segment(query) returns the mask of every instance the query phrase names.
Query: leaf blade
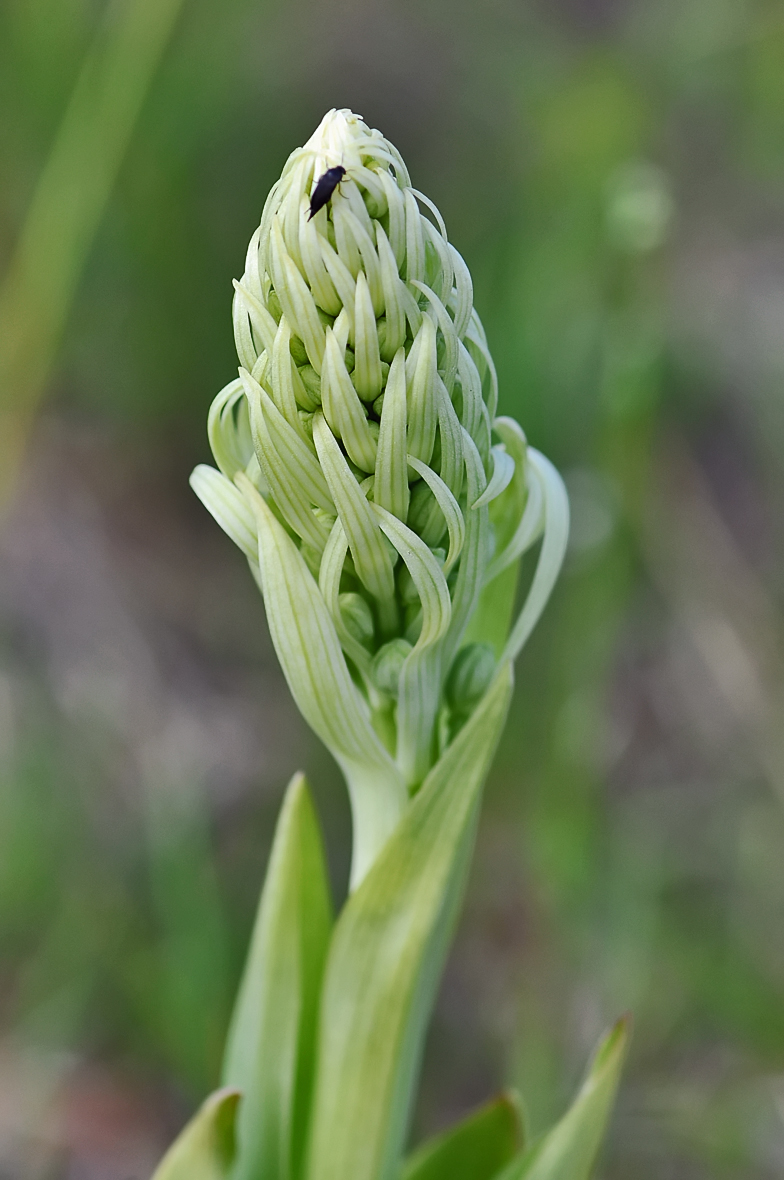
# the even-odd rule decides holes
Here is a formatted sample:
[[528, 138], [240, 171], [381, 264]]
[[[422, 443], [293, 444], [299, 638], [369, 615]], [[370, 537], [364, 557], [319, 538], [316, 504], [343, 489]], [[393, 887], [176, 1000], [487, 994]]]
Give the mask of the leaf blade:
[[425, 1143], [408, 1158], [400, 1180], [491, 1180], [504, 1165], [522, 1148], [524, 1139], [522, 1112], [518, 1097], [513, 1093], [503, 1093], [472, 1112], [457, 1124]]
[[156, 1169], [152, 1180], [227, 1180], [237, 1150], [234, 1131], [240, 1092], [232, 1088], [223, 1088], [210, 1095], [171, 1146]]
[[611, 1112], [629, 1039], [630, 1019], [625, 1017], [616, 1023], [598, 1047], [579, 1092], [568, 1111], [548, 1133], [498, 1176], [496, 1180], [589, 1180]]
[[408, 1114], [409, 1100], [425, 1027], [462, 890], [482, 784], [506, 716], [512, 680], [511, 666], [504, 666], [475, 713], [429, 775], [359, 888], [350, 898], [336, 925], [324, 980], [317, 1073], [306, 1176], [311, 1180], [387, 1180], [396, 1176]]
[[245, 1098], [237, 1120], [239, 1152], [232, 1180], [286, 1180], [295, 1175], [304, 1131], [312, 1074], [313, 1042], [321, 980], [332, 926], [332, 907], [319, 826], [304, 776], [295, 775], [287, 790], [276, 831], [246, 965], [228, 1037], [223, 1073], [224, 1083], [242, 1090]]

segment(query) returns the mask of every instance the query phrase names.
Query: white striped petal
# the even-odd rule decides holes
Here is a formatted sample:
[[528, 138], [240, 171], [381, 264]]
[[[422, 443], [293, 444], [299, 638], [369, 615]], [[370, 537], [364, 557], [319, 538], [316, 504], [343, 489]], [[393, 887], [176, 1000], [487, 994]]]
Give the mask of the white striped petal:
[[220, 526], [253, 564], [258, 564], [258, 540], [254, 512], [237, 487], [224, 474], [203, 463], [195, 468], [190, 478], [190, 486]]
[[406, 520], [409, 502], [408, 467], [406, 448], [407, 407], [406, 396], [405, 353], [401, 346], [392, 362], [386, 384], [381, 417], [375, 468], [374, 501], [402, 520]]
[[314, 438], [321, 466], [338, 513], [344, 527], [357, 574], [368, 592], [378, 599], [382, 609], [387, 611], [387, 627], [390, 623], [395, 590], [391, 557], [376, 522], [371, 506], [359, 486], [322, 414], [316, 413], [313, 420]]
[[491, 448], [491, 457], [493, 468], [491, 477], [483, 493], [471, 507], [475, 510], [495, 500], [509, 485], [515, 474], [515, 461], [506, 451], [505, 447], [502, 443]]
[[[465, 521], [457, 501], [447, 485], [434, 470], [409, 454], [408, 463], [427, 484], [444, 516], [446, 522], [449, 539], [449, 548], [444, 566], [444, 576], [447, 576], [461, 553], [465, 538]], [[377, 487], [376, 483], [376, 502], [378, 502]]]
[[541, 483], [544, 496], [544, 535], [537, 565], [529, 592], [523, 607], [511, 631], [502, 659], [514, 660], [524, 645], [536, 625], [549, 598], [561, 568], [567, 547], [569, 528], [569, 503], [565, 487], [559, 473], [546, 457], [529, 447], [528, 455], [530, 468]]

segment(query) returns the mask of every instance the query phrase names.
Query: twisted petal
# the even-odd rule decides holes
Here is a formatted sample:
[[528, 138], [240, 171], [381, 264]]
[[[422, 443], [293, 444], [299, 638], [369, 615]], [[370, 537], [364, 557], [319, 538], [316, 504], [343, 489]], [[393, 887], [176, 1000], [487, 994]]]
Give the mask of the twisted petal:
[[315, 301], [297, 266], [287, 251], [278, 219], [272, 222], [270, 258], [275, 289], [286, 317], [304, 344], [311, 365], [320, 375], [325, 343], [324, 328], [319, 318]]
[[406, 333], [406, 319], [402, 279], [399, 276], [397, 263], [388, 239], [381, 224], [377, 223], [376, 232], [380, 272], [386, 317], [384, 346], [381, 353], [382, 359], [390, 363], [398, 349], [404, 345]]
[[565, 555], [569, 530], [569, 506], [567, 494], [561, 477], [550, 461], [536, 450], [530, 448], [528, 454], [531, 468], [540, 482], [544, 497], [544, 537], [537, 566], [528, 596], [509, 637], [502, 659], [514, 660], [526, 642], [543, 611], [559, 573]]
[[264, 389], [243, 371], [243, 379], [250, 404], [258, 459], [275, 503], [290, 526], [321, 552], [328, 537], [328, 529], [312, 512], [314, 502], [328, 512], [334, 509], [322, 471], [300, 437], [286, 421], [274, 405]]
[[222, 473], [232, 479], [237, 471], [244, 470], [253, 452], [253, 442], [250, 432], [242, 383], [240, 379], [236, 379], [224, 387], [212, 402], [208, 417], [208, 436], [213, 454]]
[[[465, 630], [479, 600], [488, 559], [488, 506], [483, 506], [468, 511], [466, 521], [466, 532], [457, 579], [452, 597], [452, 617], [449, 632], [445, 639], [445, 666], [449, 666], [460, 645]], [[474, 504], [484, 490], [487, 481], [480, 455], [471, 437], [464, 431], [463, 435], [468, 501]]]
[[418, 640], [403, 664], [399, 679], [397, 716], [398, 732], [397, 760], [410, 788], [420, 784], [432, 762], [435, 718], [440, 704], [441, 652], [437, 642], [446, 634], [451, 617], [451, 601], [445, 577], [438, 562], [426, 544], [410, 529], [385, 509], [374, 505], [381, 528], [400, 554], [410, 573], [422, 604], [422, 626]]
[[328, 328], [322, 374], [322, 401], [323, 413], [334, 434], [343, 441], [347, 452], [352, 461], [363, 470], [369, 472], [375, 468], [377, 446], [358, 395], [345, 366], [344, 351], [332, 330]]
[[515, 475], [515, 461], [506, 451], [505, 446], [502, 444], [491, 448], [491, 458], [493, 466], [493, 473], [484, 492], [472, 506], [475, 509], [491, 502], [503, 493]]
[[406, 362], [406, 371], [408, 391], [408, 448], [410, 453], [428, 464], [432, 456], [437, 420], [437, 406], [435, 394], [437, 371], [436, 340], [435, 326], [428, 315], [421, 318], [421, 325]]
[[381, 601], [391, 603], [394, 598], [394, 579], [390, 555], [365, 494], [360, 488], [323, 416], [317, 413], [314, 418], [314, 439], [322, 467], [332, 496], [345, 529], [357, 574], [367, 590]]
[[354, 312], [354, 330], [356, 357], [355, 368], [353, 376], [356, 389], [362, 399], [366, 401], [373, 401], [382, 391], [382, 375], [378, 336], [373, 305], [368, 282], [363, 272], [360, 272], [356, 281]]
[[[235, 306], [238, 312], [244, 312], [246, 319], [242, 326], [242, 340], [250, 350], [249, 355], [258, 354], [259, 350], [251, 336], [245, 334], [245, 326], [248, 319], [262, 343], [263, 348], [271, 353], [277, 327], [273, 318], [260, 299], [241, 283], [234, 279], [233, 284], [236, 293]], [[253, 364], [244, 367], [252, 368]]]
[[408, 468], [406, 452], [406, 394], [405, 353], [401, 346], [393, 360], [388, 377], [382, 409], [375, 468], [374, 502], [404, 521], [407, 517], [409, 501]]
[[250, 562], [258, 565], [258, 542], [255, 517], [252, 508], [235, 485], [220, 472], [203, 463], [195, 468], [190, 478], [190, 485], [195, 493], [220, 526], [243, 552]]
[[447, 485], [436, 472], [416, 458], [408, 455], [408, 464], [426, 482], [445, 518], [449, 539], [449, 549], [444, 566], [444, 576], [448, 575], [461, 553], [465, 538], [465, 521], [457, 501]]
[[348, 541], [341, 521], [338, 517], [334, 523], [330, 536], [323, 553], [319, 573], [319, 587], [329, 610], [343, 649], [367, 679], [370, 674], [370, 656], [368, 652], [345, 625], [339, 603], [340, 581], [348, 549]]

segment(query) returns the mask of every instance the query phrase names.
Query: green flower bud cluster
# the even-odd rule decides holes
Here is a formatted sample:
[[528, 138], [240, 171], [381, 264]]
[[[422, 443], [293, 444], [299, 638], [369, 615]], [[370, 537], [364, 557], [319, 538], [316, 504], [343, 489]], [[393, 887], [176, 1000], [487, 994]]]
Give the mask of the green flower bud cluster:
[[[412, 187], [405, 164], [392, 144], [348, 110], [332, 110], [305, 146], [292, 154], [266, 202], [259, 227], [250, 241], [243, 278], [235, 284], [234, 331], [240, 364], [239, 377], [218, 394], [209, 415], [209, 438], [219, 469], [197, 467], [192, 485], [215, 517], [246, 554], [264, 594], [273, 639], [293, 693], [305, 717], [334, 753], [347, 775], [358, 833], [374, 851], [489, 682], [496, 663], [491, 650], [460, 652], [484, 589], [556, 522], [555, 536], [543, 549], [532, 592], [501, 659], [512, 659], [542, 609], [564, 551], [566, 510], [562, 486], [549, 462], [530, 449], [517, 422], [497, 416], [497, 379], [482, 325], [474, 309], [469, 269], [447, 237], [443, 219], [433, 203]], [[346, 171], [325, 205], [311, 215], [311, 196], [322, 174], [339, 166]]]

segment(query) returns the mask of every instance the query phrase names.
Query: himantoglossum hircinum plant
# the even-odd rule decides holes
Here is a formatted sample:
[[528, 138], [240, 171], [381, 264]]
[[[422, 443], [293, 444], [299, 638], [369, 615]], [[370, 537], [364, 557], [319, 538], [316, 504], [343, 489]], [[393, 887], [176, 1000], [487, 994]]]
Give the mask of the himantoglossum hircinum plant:
[[[297, 706], [340, 764], [350, 787], [354, 825], [353, 885], [361, 879], [426, 775], [483, 694], [499, 666], [518, 654], [549, 595], [563, 556], [568, 526], [567, 501], [560, 478], [548, 460], [527, 445], [523, 430], [511, 417], [497, 417], [498, 385], [484, 330], [473, 305], [471, 277], [434, 204], [414, 188], [397, 149], [349, 111], [331, 111], [305, 146], [292, 154], [271, 193], [247, 253], [245, 273], [236, 284], [233, 315], [240, 374], [214, 400], [209, 419], [210, 441], [219, 471], [201, 465], [191, 477], [194, 489], [231, 538], [244, 550], [262, 590], [275, 646]], [[468, 639], [484, 590], [539, 539], [545, 533], [536, 581], [502, 651]], [[347, 171], [329, 202], [310, 218], [310, 196], [321, 174], [338, 164]]]
[[[184, 1131], [158, 1169], [160, 1180], [587, 1180], [610, 1108], [623, 1054], [625, 1026], [617, 1026], [603, 1045], [574, 1104], [552, 1131], [528, 1147], [517, 1099], [506, 1094], [403, 1160], [409, 1113], [426, 1026], [460, 902], [484, 779], [507, 714], [513, 663], [544, 608], [561, 566], [568, 534], [568, 503], [560, 476], [512, 418], [499, 416], [496, 374], [464, 261], [449, 241], [440, 211], [415, 188], [395, 146], [348, 110], [333, 110], [287, 162], [265, 205], [233, 297], [239, 375], [218, 394], [209, 413], [209, 438], [218, 468], [198, 466], [191, 485], [244, 555], [262, 592], [274, 644], [296, 703], [345, 773], [354, 818], [350, 895], [334, 920], [318, 823], [303, 776], [292, 779], [281, 812], [224, 1060], [223, 1084]], [[539, 545], [523, 606], [513, 617], [520, 557]]]

